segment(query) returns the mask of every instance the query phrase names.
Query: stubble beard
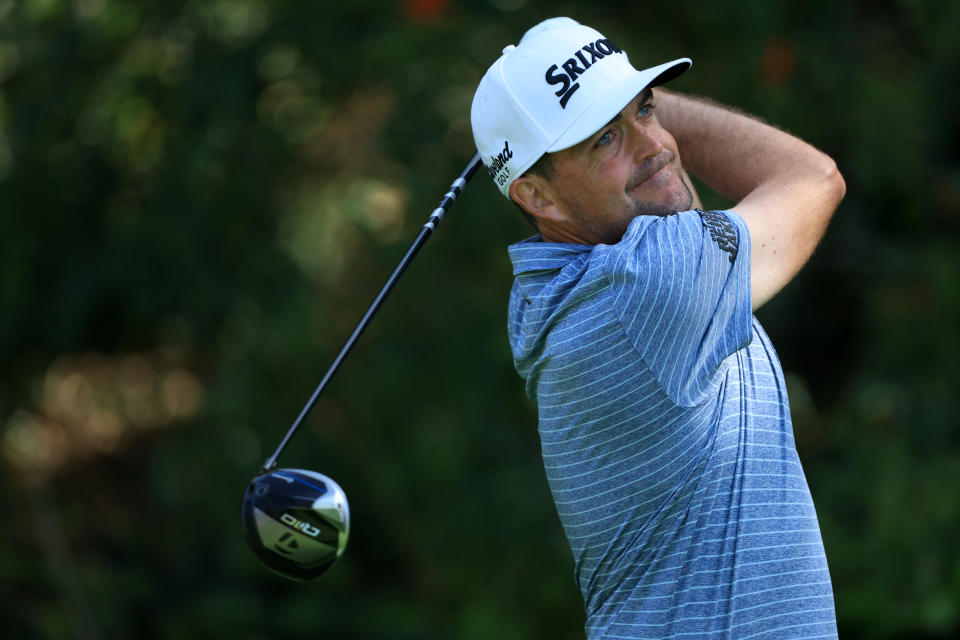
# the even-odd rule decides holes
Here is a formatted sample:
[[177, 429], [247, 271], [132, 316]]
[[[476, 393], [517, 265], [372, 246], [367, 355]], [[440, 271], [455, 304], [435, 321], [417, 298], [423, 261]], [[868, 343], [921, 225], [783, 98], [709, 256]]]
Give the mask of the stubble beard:
[[628, 193], [662, 170], [668, 167], [676, 174], [683, 188], [683, 193], [674, 194], [672, 190], [662, 194], [664, 197], [655, 200], [637, 202], [633, 212], [633, 217], [641, 215], [651, 215], [665, 217], [689, 209], [693, 202], [692, 190], [685, 180], [685, 176], [676, 154], [672, 150], [664, 148], [657, 156], [650, 158], [640, 165], [626, 188]]
[[651, 201], [638, 203], [634, 210], [634, 217], [642, 215], [664, 217], [688, 210], [693, 206], [693, 194], [690, 186], [686, 181], [684, 173], [678, 169], [677, 171], [680, 182], [683, 188], [683, 192], [675, 199], [668, 202], [660, 201]]
[[648, 216], [667, 217], [691, 209], [693, 202], [692, 190], [684, 178], [684, 173], [678, 172], [683, 192], [678, 191], [676, 197], [672, 197], [668, 200], [662, 200], [638, 202], [633, 209], [617, 222], [612, 221], [601, 216], [585, 215], [582, 220], [582, 224], [586, 225], [589, 235], [593, 238], [595, 243], [601, 243], [611, 245], [619, 242], [633, 220], [640, 216]]

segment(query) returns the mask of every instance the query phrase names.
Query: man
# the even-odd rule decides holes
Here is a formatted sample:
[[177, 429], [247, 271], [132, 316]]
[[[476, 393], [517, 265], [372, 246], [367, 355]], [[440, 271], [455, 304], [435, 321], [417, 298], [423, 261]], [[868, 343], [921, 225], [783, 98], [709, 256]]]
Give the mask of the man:
[[[731, 110], [662, 90], [660, 86], [691, 66], [687, 58], [637, 72], [612, 40], [567, 18], [554, 18], [534, 27], [490, 67], [476, 91], [471, 114], [476, 144], [497, 187], [533, 221], [540, 235], [509, 247], [516, 279], [510, 296], [508, 328], [515, 364], [539, 410], [539, 430], [546, 474], [575, 562], [575, 576], [585, 601], [588, 638], [820, 638], [837, 636], [832, 589], [816, 514], [795, 447], [782, 371], [773, 348], [752, 312], [780, 290], [809, 258], [846, 189], [833, 160], [800, 140]], [[701, 212], [685, 170], [737, 204], [729, 212]]]

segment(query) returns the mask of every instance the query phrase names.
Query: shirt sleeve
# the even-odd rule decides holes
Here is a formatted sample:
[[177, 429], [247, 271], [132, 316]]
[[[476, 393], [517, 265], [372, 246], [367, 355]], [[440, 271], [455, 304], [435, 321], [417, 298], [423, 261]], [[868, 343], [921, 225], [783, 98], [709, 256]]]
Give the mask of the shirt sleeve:
[[734, 212], [704, 211], [695, 210], [664, 217], [642, 216], [633, 221], [620, 243], [610, 248], [605, 264], [611, 283], [615, 312], [627, 336], [673, 402], [682, 406], [693, 406], [699, 403], [719, 380], [724, 359], [750, 343], [752, 336], [752, 316], [750, 282], [750, 242], [746, 224]]

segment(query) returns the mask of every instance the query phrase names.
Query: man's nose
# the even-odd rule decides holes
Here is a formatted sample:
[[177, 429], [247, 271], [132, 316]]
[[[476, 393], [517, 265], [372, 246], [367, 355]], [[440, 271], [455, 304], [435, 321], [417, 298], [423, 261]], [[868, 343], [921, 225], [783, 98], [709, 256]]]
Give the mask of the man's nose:
[[654, 128], [650, 123], [633, 120], [628, 127], [628, 134], [632, 143], [635, 147], [634, 152], [640, 160], [656, 155], [662, 151], [664, 147], [659, 138], [655, 133]]

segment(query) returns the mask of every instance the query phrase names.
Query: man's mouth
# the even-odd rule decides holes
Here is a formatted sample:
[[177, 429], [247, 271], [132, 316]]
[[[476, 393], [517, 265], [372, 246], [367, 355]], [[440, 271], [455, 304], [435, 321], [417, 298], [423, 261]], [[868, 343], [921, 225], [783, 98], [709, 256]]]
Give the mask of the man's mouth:
[[663, 152], [644, 162], [638, 169], [636, 173], [627, 184], [626, 192], [631, 192], [657, 174], [672, 163], [675, 155], [669, 150], [664, 150]]

